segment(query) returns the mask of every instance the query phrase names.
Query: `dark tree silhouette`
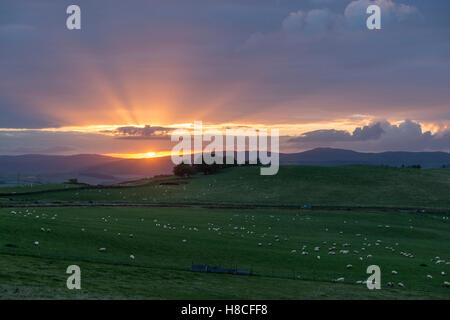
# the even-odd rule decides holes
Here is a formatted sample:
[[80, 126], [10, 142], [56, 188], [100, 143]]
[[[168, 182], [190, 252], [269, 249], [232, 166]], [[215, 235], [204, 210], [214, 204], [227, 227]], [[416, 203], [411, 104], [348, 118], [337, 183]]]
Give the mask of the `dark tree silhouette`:
[[193, 167], [187, 164], [183, 163], [176, 165], [173, 170], [174, 174], [177, 176], [183, 177], [188, 176], [188, 177], [195, 173], [195, 171]]

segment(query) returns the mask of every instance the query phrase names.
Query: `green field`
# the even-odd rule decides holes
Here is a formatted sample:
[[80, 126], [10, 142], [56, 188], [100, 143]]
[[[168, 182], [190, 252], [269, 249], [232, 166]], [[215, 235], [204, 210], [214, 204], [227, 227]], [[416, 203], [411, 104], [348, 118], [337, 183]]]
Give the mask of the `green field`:
[[[13, 197], [22, 207], [0, 208], [0, 299], [24, 298], [209, 299], [450, 299], [450, 289], [443, 286], [444, 281], [449, 281], [450, 263], [450, 228], [448, 220], [450, 204], [450, 170], [422, 170], [376, 167], [352, 166], [332, 168], [304, 167], [282, 167], [277, 177], [260, 177], [256, 168], [232, 168], [210, 176], [199, 175], [179, 185], [162, 185], [158, 183], [142, 187], [110, 189], [71, 190]], [[191, 263], [212, 265], [253, 271], [254, 275], [246, 276], [190, 272]], [[82, 291], [66, 290], [66, 268], [73, 263], [82, 268]], [[380, 265], [382, 289], [370, 291], [363, 285], [355, 282], [367, 280], [366, 268], [370, 265]], [[96, 201], [101, 202], [172, 203], [174, 207], [143, 207], [95, 206]], [[46, 207], [46, 201], [69, 202], [94, 201], [94, 205], [87, 207]], [[352, 206], [352, 210], [321, 209], [301, 210], [288, 206], [302, 204], [340, 206]], [[395, 207], [440, 208], [440, 210], [399, 210]], [[208, 207], [212, 203], [220, 205], [242, 205], [242, 208]], [[269, 205], [274, 208], [251, 208], [252, 204]], [[190, 203], [185, 207], [175, 207], [180, 203]], [[388, 281], [396, 284], [393, 288], [387, 286]], [[40, 200], [39, 206], [33, 206], [35, 200]], [[344, 278], [343, 282], [334, 282], [339, 278]]]
[[13, 195], [17, 193], [26, 193], [46, 191], [61, 190], [65, 190], [71, 188], [79, 188], [79, 186], [75, 184], [26, 184], [28, 185], [14, 186], [4, 187], [0, 187], [0, 194], [8, 194]]
[[321, 206], [325, 205], [336, 206], [389, 206], [450, 208], [450, 169], [418, 169], [364, 166], [324, 167], [312, 167], [290, 166], [281, 168], [276, 176], [259, 176], [259, 168], [251, 167], [226, 169], [215, 175], [197, 175], [189, 180], [188, 184], [172, 185], [161, 185], [157, 183], [144, 187], [128, 188], [77, 190], [32, 195], [16, 196], [15, 199], [30, 200], [77, 202], [95, 201], [102, 202], [197, 203], [239, 204], [258, 205], [274, 205], [279, 206], [308, 204]]

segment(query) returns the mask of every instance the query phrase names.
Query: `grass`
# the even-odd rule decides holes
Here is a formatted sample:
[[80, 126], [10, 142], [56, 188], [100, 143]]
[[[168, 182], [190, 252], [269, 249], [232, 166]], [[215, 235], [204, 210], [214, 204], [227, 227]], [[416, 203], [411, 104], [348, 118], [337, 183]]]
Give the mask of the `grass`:
[[[310, 299], [416, 299], [421, 298], [438, 299], [447, 298], [440, 294], [404, 291], [399, 289], [392, 289], [377, 291], [370, 291], [363, 287], [337, 283], [332, 284], [313, 281], [303, 281], [262, 277], [243, 277], [228, 275], [221, 275], [194, 273], [179, 271], [168, 272], [164, 270], [151, 268], [103, 264], [72, 261], [40, 259], [31, 257], [2, 256], [0, 262], [0, 269], [7, 271], [2, 273], [0, 288], [0, 299], [152, 299]], [[68, 265], [78, 263], [82, 270], [82, 290], [69, 290], [65, 288], [66, 276], [65, 271]], [[35, 276], [38, 269], [40, 277]]]
[[[416, 169], [367, 166], [319, 167], [282, 166], [277, 176], [260, 176], [257, 167], [231, 168], [211, 176], [197, 175], [189, 180], [170, 177], [134, 181], [117, 188], [68, 189], [65, 185], [42, 185], [39, 190], [0, 188], [0, 192], [44, 191], [34, 194], [16, 195], [0, 198], [0, 206], [22, 205], [17, 208], [0, 208], [0, 299], [126, 299], [130, 298], [143, 299], [450, 299], [449, 288], [443, 287], [443, 282], [448, 281], [450, 236], [448, 218], [450, 206], [450, 171], [442, 169]], [[189, 272], [191, 263], [215, 265], [230, 268], [253, 270], [253, 277]], [[366, 268], [374, 264], [381, 267], [382, 290], [369, 291], [364, 285], [355, 283], [367, 279]], [[66, 290], [66, 267], [77, 263], [82, 269], [82, 291]], [[173, 207], [139, 207], [95, 206], [97, 204], [131, 203], [168, 204]], [[90, 207], [45, 207], [50, 202], [65, 204], [89, 202]], [[408, 212], [386, 207], [425, 208], [440, 208], [440, 210], [412, 210]], [[306, 204], [319, 207], [314, 210], [302, 210], [290, 208]], [[352, 207], [353, 210], [320, 209], [321, 206]], [[385, 286], [388, 282], [403, 283], [405, 288]], [[226, 209], [220, 205], [236, 205], [246, 209]], [[213, 209], [193, 204], [219, 205]], [[413, 254], [414, 258], [406, 257], [400, 252]], [[332, 281], [341, 277], [345, 279], [342, 283]], [[186, 207], [174, 207], [178, 204], [191, 204]], [[328, 255], [331, 246], [336, 255]], [[31, 207], [37, 200], [41, 206]], [[438, 257], [446, 262], [437, 264]], [[106, 252], [100, 252], [98, 248], [107, 248]], [[274, 208], [255, 208], [266, 205]], [[339, 250], [349, 250], [347, 255]], [[39, 248], [33, 244], [39, 240]]]
[[[409, 299], [450, 299], [449, 289], [442, 286], [444, 280], [448, 281], [448, 276], [441, 276], [441, 272], [449, 273], [450, 265], [434, 263], [436, 256], [449, 261], [450, 231], [447, 216], [439, 214], [363, 211], [235, 210], [188, 208], [120, 208], [94, 207], [90, 208], [34, 208], [0, 209], [0, 298], [83, 298], [216, 299]], [[254, 269], [255, 277], [194, 273], [188, 271], [192, 262], [230, 267], [236, 265], [241, 269]], [[380, 265], [382, 273], [382, 290], [370, 291], [355, 281], [367, 279], [366, 267], [373, 264]], [[82, 269], [82, 291], [77, 293], [65, 289], [66, 269], [69, 264], [78, 264]], [[405, 283], [405, 289], [386, 287], [388, 281]], [[344, 243], [351, 243], [350, 254], [338, 254]], [[336, 246], [336, 256], [326, 254], [331, 246]], [[414, 259], [401, 256], [401, 251], [414, 254]], [[338, 277], [345, 277], [344, 283], [331, 282]], [[308, 255], [300, 255], [304, 245]], [[107, 252], [98, 252], [101, 247], [107, 248]], [[397, 270], [399, 275], [392, 275], [391, 270]], [[426, 278], [427, 274], [433, 275], [432, 281]], [[133, 262], [130, 258], [131, 253], [137, 258]], [[313, 250], [316, 246], [320, 247], [319, 253]], [[39, 249], [33, 244], [39, 240]], [[290, 254], [294, 248], [298, 254]], [[345, 268], [352, 263], [353, 269]]]
[[16, 193], [20, 193], [39, 192], [44, 191], [61, 190], [65, 190], [71, 188], [79, 188], [79, 185], [73, 184], [26, 184], [28, 185], [14, 186], [4, 187], [0, 187], [0, 194], [10, 194], [12, 195]]
[[126, 188], [78, 190], [31, 195], [15, 196], [14, 200], [27, 201], [93, 202], [129, 202], [152, 203], [204, 203], [227, 204], [266, 205], [282, 206], [291, 205], [342, 206], [379, 206], [439, 208], [450, 208], [450, 169], [419, 169], [365, 166], [319, 167], [293, 166], [283, 166], [276, 176], [259, 176], [259, 168], [253, 167], [227, 169], [215, 175], [205, 176], [200, 174], [190, 179], [189, 184], [171, 185], [161, 185], [157, 183], [147, 186]]

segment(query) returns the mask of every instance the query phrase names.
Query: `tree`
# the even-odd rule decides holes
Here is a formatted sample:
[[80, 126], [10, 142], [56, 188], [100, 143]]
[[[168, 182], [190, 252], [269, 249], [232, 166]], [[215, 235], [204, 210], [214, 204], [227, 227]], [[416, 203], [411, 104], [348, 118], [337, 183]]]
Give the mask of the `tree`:
[[173, 172], [176, 176], [183, 177], [188, 176], [188, 177], [195, 173], [195, 172], [194, 168], [187, 164], [183, 163], [177, 165], [173, 168]]
[[204, 162], [200, 164], [195, 164], [194, 166], [196, 170], [196, 171], [201, 172], [206, 175], [213, 174], [217, 173], [219, 171], [220, 167], [221, 166], [215, 163], [211, 164], [207, 164]]

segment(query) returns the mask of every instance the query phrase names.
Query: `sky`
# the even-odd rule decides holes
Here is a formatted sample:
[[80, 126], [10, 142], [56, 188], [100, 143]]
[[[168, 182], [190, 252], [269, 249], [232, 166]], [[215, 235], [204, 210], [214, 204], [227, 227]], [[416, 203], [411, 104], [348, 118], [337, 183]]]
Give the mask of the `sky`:
[[[13, 155], [33, 153], [50, 154], [96, 153], [128, 157], [166, 155], [174, 145], [169, 135], [175, 128], [191, 128], [193, 121], [202, 121], [206, 127], [220, 129], [231, 128], [280, 128], [280, 152], [297, 152], [319, 147], [343, 148], [366, 152], [399, 151], [450, 151], [450, 0], [246, 0], [119, 0], [60, 0], [1, 0], [0, 6], [0, 154]], [[382, 30], [366, 29], [366, 7], [375, 3], [382, 8]], [[81, 30], [68, 30], [66, 9], [71, 3], [81, 7]]]

